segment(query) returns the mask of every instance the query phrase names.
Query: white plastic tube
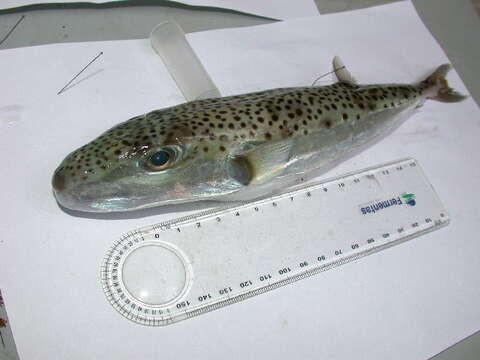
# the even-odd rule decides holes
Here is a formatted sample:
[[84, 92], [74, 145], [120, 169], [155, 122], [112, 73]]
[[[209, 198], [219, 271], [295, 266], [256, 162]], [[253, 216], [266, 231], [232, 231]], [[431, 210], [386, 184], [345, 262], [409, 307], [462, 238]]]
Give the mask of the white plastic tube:
[[194, 51], [186, 39], [185, 34], [179, 25], [173, 21], [167, 21], [157, 25], [152, 31], [150, 37], [151, 45], [161, 58], [179, 88], [187, 101], [217, 97], [222, 96], [204, 68]]

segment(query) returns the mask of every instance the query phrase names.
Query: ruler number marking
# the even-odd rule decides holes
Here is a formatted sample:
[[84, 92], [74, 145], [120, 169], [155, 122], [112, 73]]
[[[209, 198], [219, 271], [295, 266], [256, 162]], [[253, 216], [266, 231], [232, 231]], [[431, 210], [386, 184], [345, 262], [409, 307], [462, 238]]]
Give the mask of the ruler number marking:
[[186, 307], [190, 305], [190, 302], [187, 300], [180, 302], [176, 304], [176, 308], [179, 309], [185, 308]]
[[271, 274], [264, 274], [266, 275], [261, 275], [259, 278], [260, 281], [262, 282], [268, 280], [272, 278]]
[[248, 280], [240, 283], [240, 288], [243, 288], [253, 285], [253, 284], [251, 280]]
[[220, 295], [225, 295], [230, 293], [234, 291], [233, 290], [231, 287], [226, 287], [222, 289], [221, 289], [218, 291]]

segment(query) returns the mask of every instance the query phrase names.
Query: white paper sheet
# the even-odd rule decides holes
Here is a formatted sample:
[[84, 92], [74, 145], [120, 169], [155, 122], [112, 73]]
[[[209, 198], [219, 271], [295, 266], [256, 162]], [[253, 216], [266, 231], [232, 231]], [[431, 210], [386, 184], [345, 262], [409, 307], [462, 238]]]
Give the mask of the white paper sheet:
[[[106, 301], [99, 282], [99, 267], [105, 252], [120, 233], [180, 215], [178, 208], [159, 209], [116, 219], [95, 219], [70, 216], [59, 209], [49, 189], [52, 172], [65, 155], [109, 127], [138, 113], [179, 102], [181, 97], [156, 57], [148, 48], [148, 41], [131, 41], [52, 45], [1, 51], [0, 68], [3, 90], [0, 99], [0, 151], [3, 161], [0, 190], [0, 282], [21, 359], [157, 359], [243, 359], [247, 358], [306, 359], [426, 359], [480, 328], [480, 289], [478, 285], [480, 243], [477, 234], [480, 172], [478, 146], [480, 132], [479, 109], [471, 99], [459, 104], [444, 104], [431, 101], [389, 138], [331, 171], [330, 175], [409, 156], [417, 157], [450, 213], [453, 222], [449, 227], [347, 265], [214, 312], [164, 328], [148, 328], [131, 323], [118, 314]], [[340, 55], [360, 82], [406, 82], [418, 79], [448, 59], [419, 20], [411, 4], [404, 2], [382, 7], [261, 26], [193, 34], [188, 37], [223, 94], [286, 86], [310, 84], [316, 76], [329, 71], [332, 55]], [[87, 79], [58, 97], [56, 93], [75, 72], [102, 49], [106, 54], [84, 75]], [[450, 84], [461, 91], [466, 91], [456, 72], [449, 74]]]
[[[171, 1], [196, 6], [204, 6], [224, 8], [251, 14], [258, 15], [275, 19], [290, 19], [300, 17], [309, 17], [318, 14], [318, 10], [313, 0], [247, 0], [179, 0], [177, 1], [173, 0]], [[80, 2], [77, 0], [48, 0], [44, 1], [32, 0], [2, 0], [0, 4], [0, 9], [7, 9], [26, 5], [52, 3], [71, 3]], [[100, 3], [112, 2], [111, 0], [90, 0], [81, 2]]]

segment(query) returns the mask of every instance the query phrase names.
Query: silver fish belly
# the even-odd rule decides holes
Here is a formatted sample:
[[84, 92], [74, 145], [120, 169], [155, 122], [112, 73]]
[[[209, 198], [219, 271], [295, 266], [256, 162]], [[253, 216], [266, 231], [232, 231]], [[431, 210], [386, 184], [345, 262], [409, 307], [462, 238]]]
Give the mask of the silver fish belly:
[[446, 102], [457, 102], [466, 98], [448, 87], [445, 76], [450, 67], [444, 64], [424, 81], [413, 85], [390, 84], [359, 86], [335, 58], [334, 65], [339, 82], [330, 86], [318, 87], [284, 88], [216, 99], [199, 100], [165, 109], [153, 111], [120, 124], [67, 156], [56, 170], [52, 180], [54, 194], [59, 204], [68, 209], [90, 212], [108, 212], [132, 210], [162, 205], [207, 200], [246, 200], [271, 194], [293, 184], [298, 178], [324, 166], [334, 163], [358, 151], [391, 132], [428, 99]]

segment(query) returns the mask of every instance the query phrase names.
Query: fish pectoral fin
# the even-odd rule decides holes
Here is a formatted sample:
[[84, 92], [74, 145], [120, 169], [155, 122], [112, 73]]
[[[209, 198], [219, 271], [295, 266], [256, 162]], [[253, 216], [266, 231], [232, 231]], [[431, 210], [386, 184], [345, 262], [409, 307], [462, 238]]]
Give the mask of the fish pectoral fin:
[[333, 69], [337, 78], [339, 82], [343, 82], [353, 86], [357, 86], [357, 82], [346, 67], [340, 57], [336, 56], [333, 59]]
[[244, 185], [255, 184], [261, 183], [279, 174], [285, 167], [289, 160], [292, 146], [292, 140], [287, 141], [269, 142], [259, 146], [243, 154], [233, 157], [230, 161], [230, 175]]

